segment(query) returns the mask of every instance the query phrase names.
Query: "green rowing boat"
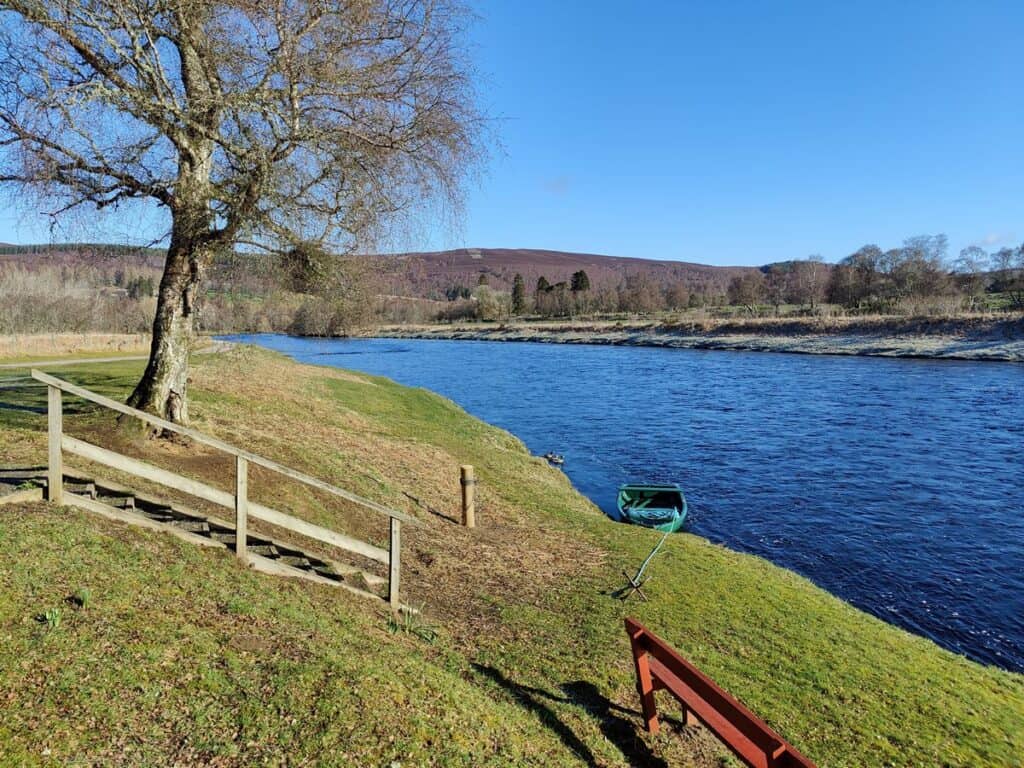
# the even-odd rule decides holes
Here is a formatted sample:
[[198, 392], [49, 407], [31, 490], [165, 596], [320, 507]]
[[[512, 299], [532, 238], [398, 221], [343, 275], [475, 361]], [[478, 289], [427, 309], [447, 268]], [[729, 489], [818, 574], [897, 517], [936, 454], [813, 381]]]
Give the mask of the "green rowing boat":
[[684, 524], [687, 514], [687, 503], [680, 487], [675, 484], [627, 484], [619, 487], [617, 503], [620, 516], [623, 521], [648, 527], [664, 532], [678, 531]]

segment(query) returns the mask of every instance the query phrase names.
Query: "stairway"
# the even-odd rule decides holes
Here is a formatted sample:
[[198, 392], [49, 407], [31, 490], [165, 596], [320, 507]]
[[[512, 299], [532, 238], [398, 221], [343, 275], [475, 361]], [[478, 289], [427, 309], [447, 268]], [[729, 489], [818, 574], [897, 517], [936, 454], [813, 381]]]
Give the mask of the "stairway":
[[[122, 522], [168, 533], [191, 543], [234, 550], [236, 542], [234, 523], [190, 508], [136, 492], [115, 482], [64, 468], [64, 503]], [[388, 584], [386, 579], [358, 568], [319, 556], [250, 531], [246, 538], [248, 560], [253, 569], [272, 574], [300, 578], [338, 587], [366, 596], [387, 599]], [[47, 482], [45, 468], [0, 469], [0, 505], [42, 499]]]

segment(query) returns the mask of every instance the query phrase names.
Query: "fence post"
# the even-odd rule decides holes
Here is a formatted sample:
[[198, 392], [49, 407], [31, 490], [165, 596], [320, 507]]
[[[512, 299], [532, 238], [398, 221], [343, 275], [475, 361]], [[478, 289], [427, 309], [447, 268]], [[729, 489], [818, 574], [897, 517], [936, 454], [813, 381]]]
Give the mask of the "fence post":
[[63, 504], [63, 486], [62, 437], [62, 393], [60, 389], [54, 386], [48, 386], [48, 460], [47, 499], [56, 504]]
[[470, 465], [463, 465], [460, 469], [460, 482], [462, 490], [462, 522], [465, 527], [470, 528], [475, 528], [475, 487], [476, 481], [474, 475], [474, 468]]
[[236, 534], [236, 555], [243, 564], [248, 563], [247, 550], [247, 523], [248, 501], [247, 495], [248, 481], [247, 460], [241, 456], [236, 456], [236, 488], [235, 492]]
[[393, 517], [390, 520], [389, 581], [389, 602], [393, 611], [398, 611], [400, 604], [399, 592], [400, 584], [400, 520]]

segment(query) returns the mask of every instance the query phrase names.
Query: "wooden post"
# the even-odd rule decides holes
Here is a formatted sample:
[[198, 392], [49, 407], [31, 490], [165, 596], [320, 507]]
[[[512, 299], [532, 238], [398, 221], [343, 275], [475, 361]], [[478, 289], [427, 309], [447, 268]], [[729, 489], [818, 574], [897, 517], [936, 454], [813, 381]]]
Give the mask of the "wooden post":
[[389, 585], [389, 602], [393, 611], [398, 611], [400, 606], [399, 590], [400, 586], [400, 520], [393, 517], [390, 520]]
[[463, 465], [460, 469], [460, 480], [462, 491], [462, 522], [465, 527], [470, 528], [475, 528], [475, 500], [474, 498], [476, 481], [474, 475], [474, 468], [470, 465]]
[[63, 485], [62, 440], [62, 393], [60, 389], [54, 386], [48, 386], [48, 463], [47, 496], [48, 500], [56, 504], [63, 504]]
[[243, 564], [248, 563], [247, 550], [247, 525], [248, 503], [247, 493], [248, 485], [248, 463], [246, 459], [240, 456], [236, 456], [236, 480], [235, 503], [236, 543], [236, 555]]

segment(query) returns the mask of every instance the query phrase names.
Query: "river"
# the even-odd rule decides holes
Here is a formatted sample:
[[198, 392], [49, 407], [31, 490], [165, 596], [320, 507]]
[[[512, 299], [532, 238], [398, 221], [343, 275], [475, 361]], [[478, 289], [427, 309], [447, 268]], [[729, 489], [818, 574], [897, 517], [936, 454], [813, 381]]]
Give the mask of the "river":
[[605, 511], [613, 514], [617, 485], [630, 481], [679, 482], [691, 503], [687, 530], [739, 551], [756, 554], [801, 574], [855, 606], [981, 662], [1024, 672], [1024, 365], [528, 343], [368, 339], [320, 340], [271, 335], [225, 337], [278, 350], [300, 361], [364, 371], [442, 393], [479, 418], [514, 432], [535, 453], [564, 453], [564, 470], [576, 487]]

